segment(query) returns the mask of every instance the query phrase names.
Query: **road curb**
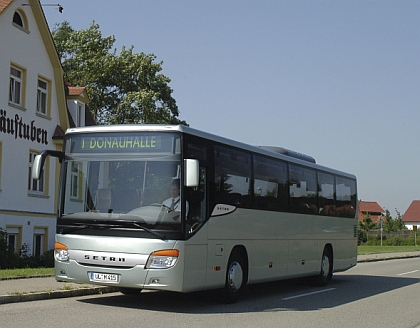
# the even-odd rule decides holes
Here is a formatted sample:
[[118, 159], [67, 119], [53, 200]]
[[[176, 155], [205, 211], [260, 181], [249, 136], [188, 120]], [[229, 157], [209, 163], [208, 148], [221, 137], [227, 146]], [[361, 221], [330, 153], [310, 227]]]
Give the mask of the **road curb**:
[[13, 295], [0, 295], [0, 304], [4, 304], [22, 302], [53, 299], [62, 298], [82, 296], [109, 293], [116, 292], [118, 288], [112, 287], [94, 287], [92, 288], [84, 288], [68, 290], [59, 290], [44, 292], [40, 292], [28, 293]]
[[[406, 255], [391, 257], [381, 257], [375, 254], [372, 254], [373, 257], [368, 257], [363, 259], [358, 259], [357, 262], [359, 263], [372, 262], [385, 261], [399, 259], [420, 258], [420, 255], [417, 254], [413, 255]], [[377, 256], [375, 257], [374, 258], [373, 256]]]

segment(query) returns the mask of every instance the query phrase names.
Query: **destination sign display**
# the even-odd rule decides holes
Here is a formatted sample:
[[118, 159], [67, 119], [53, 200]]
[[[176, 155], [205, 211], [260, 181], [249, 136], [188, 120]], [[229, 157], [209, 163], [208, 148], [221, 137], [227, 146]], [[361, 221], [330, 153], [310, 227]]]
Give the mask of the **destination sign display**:
[[70, 136], [70, 152], [77, 153], [96, 153], [111, 152], [109, 153], [122, 152], [173, 152], [174, 144], [175, 135], [170, 133], [163, 134], [155, 133], [138, 133], [134, 134], [120, 133], [108, 133], [106, 134], [87, 134]]
[[138, 149], [144, 149], [148, 148], [155, 149], [161, 149], [161, 140], [160, 136], [143, 136], [139, 137], [135, 136], [127, 137], [87, 137], [81, 139], [81, 150], [97, 150]]

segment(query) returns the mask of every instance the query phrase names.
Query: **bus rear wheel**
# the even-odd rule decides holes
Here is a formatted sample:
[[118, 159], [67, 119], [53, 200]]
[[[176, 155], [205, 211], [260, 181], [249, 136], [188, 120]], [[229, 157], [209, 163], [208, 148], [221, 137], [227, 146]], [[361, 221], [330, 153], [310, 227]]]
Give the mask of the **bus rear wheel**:
[[321, 269], [320, 273], [317, 278], [317, 285], [322, 286], [326, 286], [328, 282], [332, 279], [333, 271], [333, 257], [331, 249], [329, 247], [325, 247], [323, 253], [321, 260]]

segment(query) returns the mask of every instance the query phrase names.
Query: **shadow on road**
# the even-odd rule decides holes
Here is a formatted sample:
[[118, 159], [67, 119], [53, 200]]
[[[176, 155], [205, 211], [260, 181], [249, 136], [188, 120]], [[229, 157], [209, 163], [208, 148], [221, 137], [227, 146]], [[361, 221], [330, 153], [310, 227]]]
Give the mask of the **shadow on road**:
[[311, 311], [332, 308], [419, 283], [419, 279], [412, 278], [359, 275], [336, 276], [328, 286], [323, 288], [299, 284], [297, 280], [289, 280], [277, 282], [252, 285], [248, 286], [239, 303], [226, 305], [214, 301], [211, 292], [200, 292], [184, 294], [160, 291], [156, 292], [143, 292], [135, 296], [128, 296], [121, 294], [107, 294], [100, 297], [79, 299], [79, 302], [107, 306], [175, 313], [198, 314], [212, 314], [287, 311]]

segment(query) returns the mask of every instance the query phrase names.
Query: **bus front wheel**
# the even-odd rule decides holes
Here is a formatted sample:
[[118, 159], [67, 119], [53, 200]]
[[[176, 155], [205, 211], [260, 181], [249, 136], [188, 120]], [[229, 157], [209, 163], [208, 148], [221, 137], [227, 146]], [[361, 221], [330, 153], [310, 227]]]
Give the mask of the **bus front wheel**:
[[247, 273], [246, 262], [244, 259], [244, 257], [240, 251], [233, 251], [229, 258], [226, 275], [225, 281], [225, 285], [221, 293], [221, 301], [228, 304], [237, 302], [239, 298], [243, 291], [246, 281]]
[[123, 294], [126, 295], [136, 295], [141, 294], [139, 293], [143, 290], [141, 289], [133, 288], [129, 288], [121, 287], [117, 289]]

